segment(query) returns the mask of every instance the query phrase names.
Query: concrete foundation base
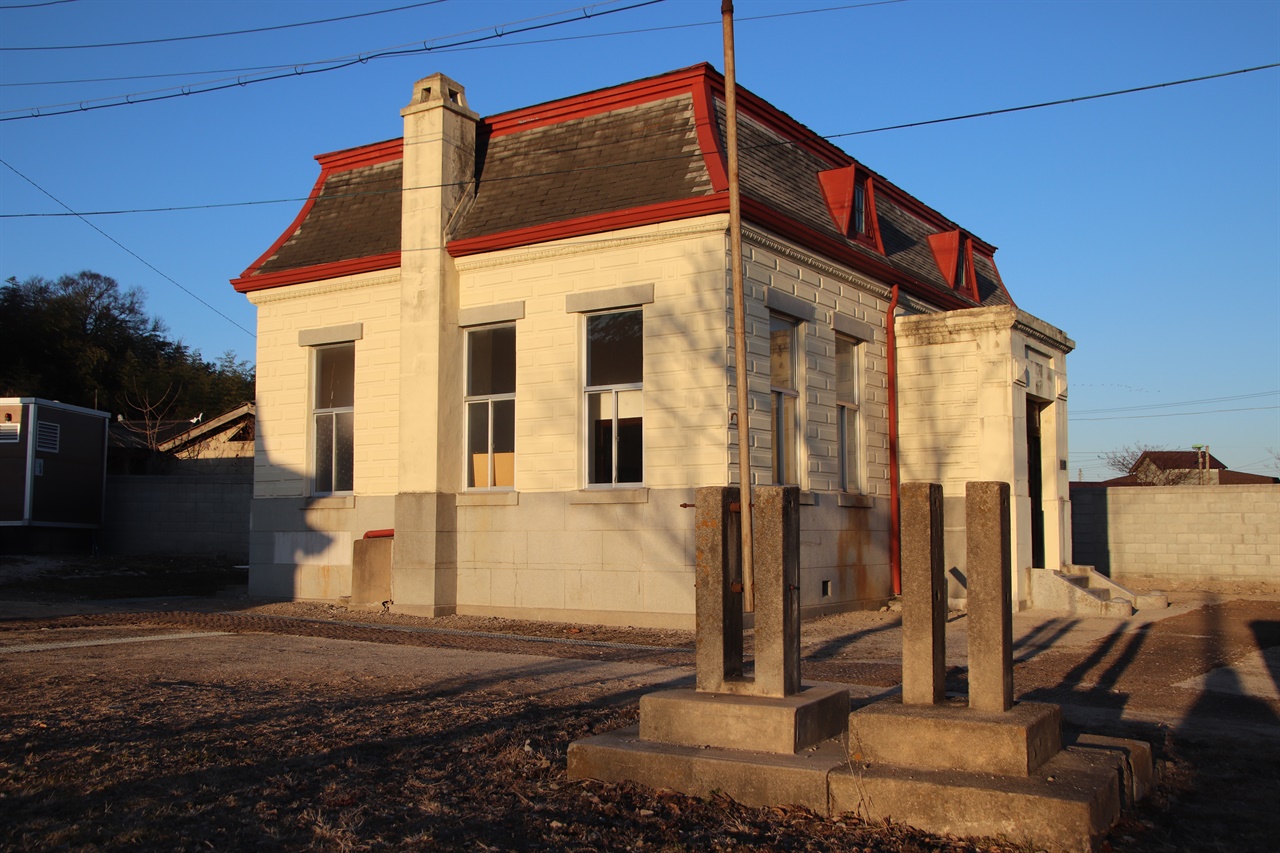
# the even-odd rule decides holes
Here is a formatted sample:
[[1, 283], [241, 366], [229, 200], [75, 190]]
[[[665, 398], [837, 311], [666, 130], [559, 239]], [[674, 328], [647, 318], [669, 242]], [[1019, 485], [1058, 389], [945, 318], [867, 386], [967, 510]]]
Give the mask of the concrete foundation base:
[[1025, 776], [1037, 770], [1061, 750], [1061, 711], [1057, 705], [1023, 702], [1006, 712], [986, 712], [971, 708], [962, 700], [935, 705], [904, 705], [897, 697], [863, 706], [848, 717], [850, 754], [856, 760], [929, 770], [952, 770]]
[[1029, 777], [950, 771], [913, 770], [871, 763], [835, 768], [829, 779], [831, 814], [836, 815], [851, 812], [868, 821], [892, 820], [939, 834], [966, 836], [1000, 836], [1033, 848], [1063, 853], [1090, 852], [1117, 821], [1121, 808], [1121, 758], [1111, 751], [1072, 747], [1059, 753]]
[[849, 695], [846, 689], [823, 685], [806, 687], [794, 695], [778, 698], [702, 692], [689, 689], [672, 690], [649, 694], [641, 697], [639, 733], [642, 740], [685, 746], [745, 750], [783, 754], [793, 754], [843, 733], [849, 711]]
[[701, 748], [641, 739], [638, 726], [634, 726], [574, 742], [568, 747], [567, 774], [572, 778], [617, 782], [632, 781], [654, 788], [667, 788], [698, 797], [709, 797], [718, 792], [744, 804], [755, 807], [784, 804], [800, 805], [820, 814], [828, 814], [828, 776], [833, 769], [847, 763], [843, 745], [837, 740], [826, 741], [796, 754], [769, 753], [717, 748]]

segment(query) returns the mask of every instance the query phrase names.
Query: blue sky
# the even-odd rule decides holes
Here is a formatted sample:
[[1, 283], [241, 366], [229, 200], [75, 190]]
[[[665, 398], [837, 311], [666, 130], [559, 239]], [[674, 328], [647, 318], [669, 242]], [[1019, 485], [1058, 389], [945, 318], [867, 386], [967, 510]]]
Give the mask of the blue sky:
[[[471, 107], [486, 115], [707, 61], [723, 69], [718, 0], [667, 0], [637, 9], [627, 0], [551, 17], [581, 0], [452, 0], [424, 6], [409, 0], [190, 0], [180, 2], [0, 0], [0, 48], [45, 47], [163, 39], [287, 25], [412, 6], [401, 11], [256, 33], [86, 50], [0, 50], [0, 120], [0, 159], [77, 212], [230, 205], [226, 207], [87, 217], [126, 250], [76, 218], [11, 216], [64, 210], [8, 167], [0, 173], [0, 278], [98, 271], [146, 291], [148, 309], [210, 360], [228, 349], [253, 359], [254, 310], [228, 283], [265, 250], [291, 221], [319, 171], [313, 155], [402, 135], [400, 114], [415, 80], [440, 70], [465, 86]], [[1232, 469], [1277, 474], [1270, 448], [1280, 452], [1280, 69], [1006, 115], [835, 139], [847, 152], [1000, 249], [995, 260], [1018, 306], [1065, 330], [1079, 345], [1069, 358], [1071, 477], [1106, 477], [1099, 453], [1136, 442], [1182, 449], [1205, 442]], [[834, 0], [737, 0], [738, 81], [824, 136], [1156, 84], [1280, 62], [1280, 2], [900, 2], [849, 4]], [[255, 67], [318, 68], [310, 63], [427, 43], [432, 53], [370, 60], [343, 69], [256, 83]], [[441, 46], [498, 31], [507, 34], [464, 50]], [[211, 79], [246, 83], [202, 94]], [[522, 34], [514, 30], [568, 18], [577, 20]], [[147, 99], [183, 88], [191, 94], [147, 103]]]

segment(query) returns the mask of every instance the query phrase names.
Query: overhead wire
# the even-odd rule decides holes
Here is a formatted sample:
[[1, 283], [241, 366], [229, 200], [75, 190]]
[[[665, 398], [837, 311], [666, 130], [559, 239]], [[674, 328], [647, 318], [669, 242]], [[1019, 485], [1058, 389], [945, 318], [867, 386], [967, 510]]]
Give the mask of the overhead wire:
[[1280, 389], [1246, 394], [1187, 401], [1106, 408], [1074, 410], [1073, 414], [1098, 414], [1133, 411], [1142, 411], [1160, 408], [1173, 408], [1186, 406], [1236, 401], [1280, 394]]
[[0, 5], [0, 11], [8, 11], [22, 9], [28, 9], [44, 7], [63, 4], [67, 3], [78, 2], [78, 0], [43, 0], [43, 2], [39, 2], [17, 5]]
[[[1091, 95], [951, 117], [828, 135], [814, 133], [813, 138], [829, 140], [844, 137], [916, 127], [1081, 102], [1106, 97], [1113, 97], [1232, 76], [1240, 74], [1280, 67], [1280, 62], [1267, 65]], [[96, 216], [187, 211], [301, 202], [309, 200], [309, 196], [146, 208], [135, 208], [95, 211], [0, 214], [0, 219], [78, 216]], [[530, 178], [579, 173], [587, 170], [613, 168], [687, 158], [687, 153], [678, 155], [606, 163], [487, 179], [491, 182], [522, 180]], [[425, 185], [387, 190], [327, 195], [326, 199], [376, 195], [460, 185], [459, 181], [443, 184]], [[785, 140], [743, 147], [743, 151], [754, 151], [773, 147], [798, 145], [805, 140]], [[609, 144], [603, 142], [596, 145], [578, 147], [571, 150], [580, 151]], [[558, 153], [565, 153], [570, 149], [563, 149]]]
[[[181, 77], [195, 77], [213, 74], [236, 74], [290, 69], [300, 66], [331, 63], [406, 47], [408, 43], [321, 60], [219, 69], [48, 81], [0, 82], [0, 88], [46, 86]], [[445, 46], [434, 48], [432, 52], [446, 53], [475, 50], [526, 46], [702, 27], [721, 26], [721, 20], [699, 22], [580, 35], [506, 42], [498, 44], [461, 44], [457, 47]], [[871, 0], [872, 1], [819, 8], [741, 17], [738, 22], [751, 22], [909, 2], [911, 0]], [[587, 6], [486, 27], [436, 37], [429, 41], [440, 41], [542, 19], [559, 16], [583, 9], [590, 9], [596, 6]]]
[[69, 45], [0, 47], [0, 52], [62, 51], [71, 50], [125, 47], [173, 43], [276, 31], [364, 18], [440, 4], [447, 0], [425, 0], [409, 5], [330, 18], [225, 32], [155, 38], [121, 42]]
[[[213, 312], [256, 340], [256, 334], [243, 326], [158, 268], [84, 217], [78, 217], [87, 225], [128, 254], [196, 300]], [[43, 187], [3, 159], [0, 159], [1, 164], [55, 202], [70, 211], [70, 207]]]

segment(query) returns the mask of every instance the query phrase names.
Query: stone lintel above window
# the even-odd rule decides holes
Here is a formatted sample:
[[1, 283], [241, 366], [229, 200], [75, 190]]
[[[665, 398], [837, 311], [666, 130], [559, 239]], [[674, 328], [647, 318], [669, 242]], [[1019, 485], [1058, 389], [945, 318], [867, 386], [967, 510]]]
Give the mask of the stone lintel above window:
[[639, 306], [652, 303], [654, 299], [654, 284], [647, 283], [603, 290], [570, 294], [566, 296], [565, 305], [566, 313], [584, 313]]
[[816, 305], [773, 287], [765, 287], [765, 304], [768, 309], [791, 317], [798, 320], [816, 322], [821, 318], [823, 313]]
[[873, 342], [875, 338], [875, 327], [850, 315], [833, 311], [832, 326], [837, 333], [865, 342]]
[[466, 308], [459, 309], [458, 322], [459, 327], [468, 327], [511, 322], [525, 319], [525, 301], [520, 301]]
[[303, 330], [299, 330], [298, 344], [302, 347], [313, 347], [339, 343], [349, 343], [363, 339], [363, 323], [357, 322], [347, 324]]

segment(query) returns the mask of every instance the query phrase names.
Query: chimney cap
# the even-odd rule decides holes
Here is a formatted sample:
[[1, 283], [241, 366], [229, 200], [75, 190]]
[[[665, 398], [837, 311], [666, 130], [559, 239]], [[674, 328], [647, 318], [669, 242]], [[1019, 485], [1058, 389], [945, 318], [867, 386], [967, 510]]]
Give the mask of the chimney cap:
[[465, 87], [441, 73], [437, 73], [416, 81], [414, 87], [412, 99], [403, 112], [412, 112], [439, 107], [445, 107], [474, 118], [479, 118], [468, 106], [465, 94]]

